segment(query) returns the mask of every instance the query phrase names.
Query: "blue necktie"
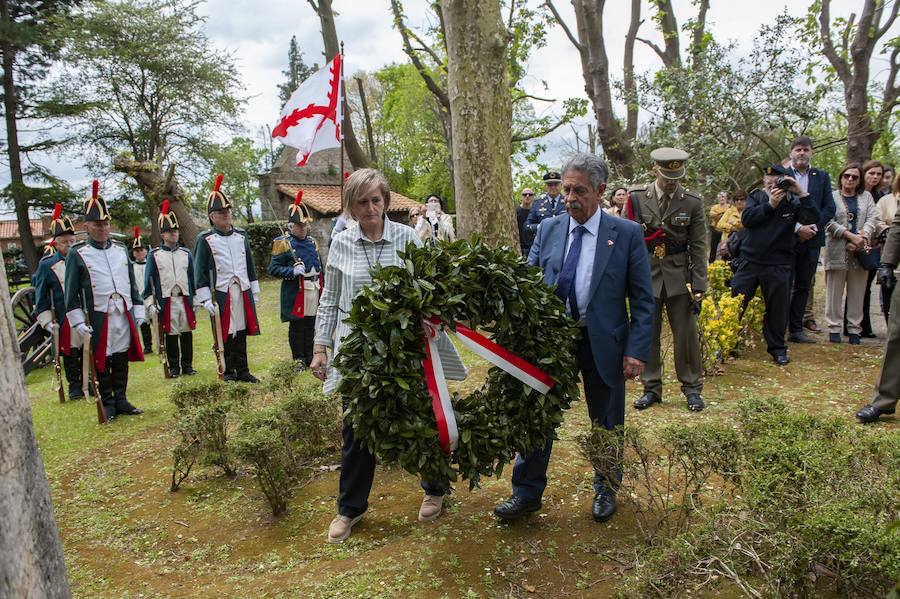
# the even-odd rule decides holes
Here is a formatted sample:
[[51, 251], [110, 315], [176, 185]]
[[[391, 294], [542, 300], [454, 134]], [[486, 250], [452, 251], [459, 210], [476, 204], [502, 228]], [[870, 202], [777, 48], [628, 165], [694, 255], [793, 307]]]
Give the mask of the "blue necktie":
[[578, 321], [580, 317], [575, 291], [575, 281], [577, 266], [579, 261], [581, 250], [583, 233], [587, 230], [583, 225], [579, 225], [572, 231], [573, 239], [568, 252], [561, 272], [557, 282], [556, 294], [564, 301], [568, 300], [571, 315], [574, 320]]

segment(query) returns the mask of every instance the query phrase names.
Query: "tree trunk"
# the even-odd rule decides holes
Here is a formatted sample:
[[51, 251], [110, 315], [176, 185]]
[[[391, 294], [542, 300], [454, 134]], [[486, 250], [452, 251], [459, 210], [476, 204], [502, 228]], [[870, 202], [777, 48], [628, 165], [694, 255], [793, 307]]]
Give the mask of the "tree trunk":
[[366, 95], [362, 80], [361, 78], [357, 77], [355, 79], [359, 92], [361, 105], [363, 113], [366, 130], [369, 152], [369, 156], [373, 163], [377, 163], [377, 158], [373, 131]]
[[0, 597], [34, 597], [67, 598], [71, 595], [67, 578], [61, 545], [52, 507], [49, 487], [34, 434], [30, 407], [21, 367], [4, 262], [0, 259], [0, 359], [0, 386], [4, 391], [0, 396], [0, 512], [3, 516], [3, 523], [0, 527]]
[[627, 111], [625, 134], [629, 140], [635, 139], [637, 134], [638, 116], [639, 109], [634, 71], [634, 48], [638, 31], [642, 22], [640, 18], [641, 12], [641, 0], [631, 0], [631, 17], [628, 31], [625, 40], [623, 62], [623, 87]]
[[[184, 192], [174, 175], [174, 163], [170, 164], [165, 173], [158, 163], [151, 161], [136, 161], [126, 157], [120, 157], [115, 160], [113, 166], [115, 171], [124, 173], [133, 178], [141, 190], [149, 205], [148, 215], [151, 219], [152, 234], [151, 238], [154, 244], [159, 244], [159, 233], [157, 223], [157, 218], [160, 204], [164, 198], [168, 198], [170, 202], [170, 208], [176, 215], [179, 223], [181, 240], [188, 248], [193, 248], [199, 232], [199, 228], [184, 204]], [[226, 182], [224, 189], [228, 190]]]
[[[7, 135], [7, 152], [10, 169], [10, 187], [14, 201], [15, 210], [22, 250], [30, 272], [36, 271], [40, 256], [36, 248], [31, 229], [28, 202], [29, 194], [24, 182], [17, 128], [18, 98], [14, 80], [14, 49], [8, 38], [4, 35], [0, 44], [2, 51], [4, 106]], [[4, 29], [11, 30], [11, 25], [7, 0], [0, 0], [0, 15]]]
[[597, 125], [597, 133], [603, 145], [603, 149], [613, 168], [619, 175], [627, 179], [633, 175], [635, 157], [631, 139], [627, 138], [613, 110], [608, 60], [603, 33], [603, 15], [605, 0], [572, 0], [575, 10], [579, 52], [581, 57], [582, 67], [586, 93], [591, 100]]
[[[323, 39], [326, 62], [332, 60], [341, 50], [337, 35], [332, 6], [332, 0], [308, 0], [310, 4], [318, 14], [320, 21]], [[373, 164], [360, 145], [355, 135], [350, 116], [349, 104], [347, 103], [345, 90], [343, 101], [343, 124], [344, 146], [351, 163], [355, 169], [370, 167]]]
[[448, 58], [448, 95], [450, 100], [453, 144], [452, 154], [458, 229], [461, 237], [479, 234], [486, 243], [518, 248], [518, 238], [514, 210], [510, 156], [505, 149], [510, 147], [512, 108], [507, 79], [506, 62], [507, 31], [503, 25], [499, 0], [441, 0], [444, 21]]

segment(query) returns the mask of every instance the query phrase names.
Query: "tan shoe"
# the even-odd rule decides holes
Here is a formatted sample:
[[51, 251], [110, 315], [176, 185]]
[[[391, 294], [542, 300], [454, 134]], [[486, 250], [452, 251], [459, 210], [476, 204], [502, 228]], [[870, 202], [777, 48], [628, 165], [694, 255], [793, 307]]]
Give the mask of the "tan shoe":
[[419, 511], [418, 520], [421, 522], [430, 522], [435, 520], [441, 515], [444, 497], [443, 496], [425, 495]]
[[352, 527], [362, 518], [362, 514], [352, 519], [338, 514], [332, 521], [329, 527], [328, 534], [328, 543], [340, 543], [347, 539], [351, 533]]

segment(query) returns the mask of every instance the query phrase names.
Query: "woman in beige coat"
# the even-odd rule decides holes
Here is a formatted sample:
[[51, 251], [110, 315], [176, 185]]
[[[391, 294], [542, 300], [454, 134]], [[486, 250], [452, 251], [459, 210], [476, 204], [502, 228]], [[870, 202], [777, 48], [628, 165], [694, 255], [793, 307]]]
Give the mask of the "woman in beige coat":
[[858, 164], [850, 163], [843, 168], [838, 179], [838, 189], [832, 192], [836, 208], [835, 216], [826, 226], [826, 242], [824, 259], [826, 283], [826, 319], [831, 343], [840, 343], [846, 293], [846, 314], [850, 343], [859, 345], [863, 310], [863, 302], [868, 274], [859, 264], [854, 254], [858, 249], [870, 248], [870, 241], [874, 238], [878, 216], [877, 208], [871, 194], [862, 187], [862, 170]]

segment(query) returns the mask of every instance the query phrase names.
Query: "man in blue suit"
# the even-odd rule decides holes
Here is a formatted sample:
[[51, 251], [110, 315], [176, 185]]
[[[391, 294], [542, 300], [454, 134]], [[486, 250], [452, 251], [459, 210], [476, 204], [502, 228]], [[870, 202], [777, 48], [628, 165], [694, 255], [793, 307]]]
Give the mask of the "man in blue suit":
[[[804, 316], [813, 285], [821, 248], [825, 245], [825, 230], [830, 220], [834, 218], [836, 209], [830, 179], [828, 173], [809, 166], [813, 152], [811, 137], [801, 136], [792, 141], [790, 152], [791, 173], [804, 193], [808, 193], [813, 204], [819, 213], [819, 219], [817, 223], [806, 225], [797, 224], [794, 231], [799, 240], [795, 247], [794, 274], [789, 313], [789, 341], [797, 343], [815, 343], [804, 332]], [[815, 327], [815, 320], [811, 318], [810, 329]]]
[[[566, 304], [567, 313], [577, 322], [582, 332], [576, 351], [591, 421], [610, 430], [625, 423], [625, 379], [639, 377], [649, 356], [655, 308], [648, 257], [641, 228], [635, 223], [606, 214], [600, 208], [608, 174], [606, 162], [591, 154], [575, 154], [563, 168], [562, 184], [566, 213], [543, 221], [528, 257], [528, 263], [542, 267], [545, 284], [556, 287], [556, 293]], [[513, 497], [495, 507], [495, 515], [504, 520], [513, 520], [540, 509], [553, 441], [527, 456], [517, 456], [512, 477]], [[596, 521], [607, 521], [616, 509], [615, 494], [623, 473], [618, 472], [595, 472], [592, 514]]]

